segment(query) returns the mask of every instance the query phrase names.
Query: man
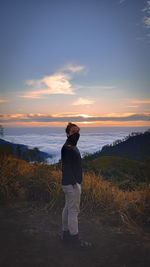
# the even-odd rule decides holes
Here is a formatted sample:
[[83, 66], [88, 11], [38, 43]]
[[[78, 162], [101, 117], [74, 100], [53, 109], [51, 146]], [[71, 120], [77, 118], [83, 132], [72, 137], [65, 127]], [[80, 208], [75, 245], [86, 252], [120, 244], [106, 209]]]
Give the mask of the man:
[[89, 246], [88, 242], [79, 239], [78, 224], [78, 215], [80, 211], [80, 198], [81, 194], [82, 172], [82, 167], [81, 156], [79, 150], [76, 145], [80, 136], [80, 129], [77, 125], [69, 122], [66, 128], [67, 139], [61, 150], [62, 170], [62, 188], [65, 194], [65, 204], [64, 208], [62, 212], [62, 223], [63, 237], [63, 241], [67, 241], [67, 243], [82, 246]]

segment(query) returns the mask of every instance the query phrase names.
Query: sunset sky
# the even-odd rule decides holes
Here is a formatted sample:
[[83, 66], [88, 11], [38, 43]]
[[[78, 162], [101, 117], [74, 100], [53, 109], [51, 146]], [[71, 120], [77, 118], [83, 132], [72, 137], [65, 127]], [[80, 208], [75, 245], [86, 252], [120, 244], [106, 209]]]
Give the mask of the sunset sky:
[[1, 0], [0, 5], [0, 34], [1, 38], [0, 45], [0, 124], [10, 126], [64, 126], [69, 121], [75, 122], [82, 126], [150, 126], [150, 1], [138, 0], [12, 0]]

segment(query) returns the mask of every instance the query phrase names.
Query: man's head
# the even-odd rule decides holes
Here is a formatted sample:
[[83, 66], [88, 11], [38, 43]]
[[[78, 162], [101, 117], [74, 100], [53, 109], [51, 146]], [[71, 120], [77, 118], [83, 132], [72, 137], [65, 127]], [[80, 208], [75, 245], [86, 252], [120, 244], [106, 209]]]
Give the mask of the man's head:
[[70, 122], [69, 122], [67, 126], [65, 132], [66, 130], [67, 137], [68, 137], [73, 134], [75, 133], [79, 133], [80, 129], [77, 125]]

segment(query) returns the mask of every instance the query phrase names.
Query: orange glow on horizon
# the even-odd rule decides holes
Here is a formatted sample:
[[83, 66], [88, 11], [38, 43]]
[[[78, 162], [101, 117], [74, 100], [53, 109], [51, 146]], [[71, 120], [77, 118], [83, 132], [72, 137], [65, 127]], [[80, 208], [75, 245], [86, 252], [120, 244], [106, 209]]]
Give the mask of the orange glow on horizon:
[[[66, 127], [67, 123], [70, 121], [77, 124], [81, 127], [141, 127], [150, 127], [150, 114], [148, 113], [139, 114], [133, 113], [125, 113], [121, 114], [117, 113], [102, 114], [98, 115], [91, 115], [80, 113], [81, 114], [77, 113], [66, 112], [68, 113], [54, 114], [31, 113], [23, 114], [2, 114], [1, 116], [1, 120], [0, 124], [4, 126], [17, 127]], [[131, 116], [133, 120], [130, 120], [130, 116]], [[142, 121], [142, 114], [144, 118]]]
[[[84, 121], [82, 122], [73, 122], [81, 127], [150, 127], [150, 122], [142, 121], [125, 121], [121, 122], [111, 121], [92, 121], [90, 122]], [[17, 127], [66, 127], [66, 126], [68, 122], [7, 122], [3, 123], [0, 123], [4, 128], [4, 126]]]

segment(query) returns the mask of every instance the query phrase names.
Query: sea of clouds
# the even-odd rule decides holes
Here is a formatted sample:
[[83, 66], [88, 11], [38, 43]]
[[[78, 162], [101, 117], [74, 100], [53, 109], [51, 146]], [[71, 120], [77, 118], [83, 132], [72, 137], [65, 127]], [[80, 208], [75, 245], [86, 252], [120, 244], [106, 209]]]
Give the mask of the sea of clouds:
[[[66, 140], [65, 129], [60, 127], [55, 128], [49, 127], [41, 127], [29, 128], [5, 128], [3, 139], [14, 143], [23, 144], [27, 145], [29, 148], [38, 147], [42, 151], [46, 152], [52, 155], [52, 158], [48, 158], [47, 161], [49, 163], [54, 163], [58, 162], [61, 157], [61, 149]], [[109, 144], [118, 139], [122, 139], [126, 136], [133, 132], [142, 132], [146, 131], [149, 127], [133, 127], [135, 128], [127, 127], [85, 127], [80, 129], [80, 138], [77, 145], [80, 151], [82, 157], [86, 153], [92, 153], [97, 151], [101, 149], [104, 145]]]

